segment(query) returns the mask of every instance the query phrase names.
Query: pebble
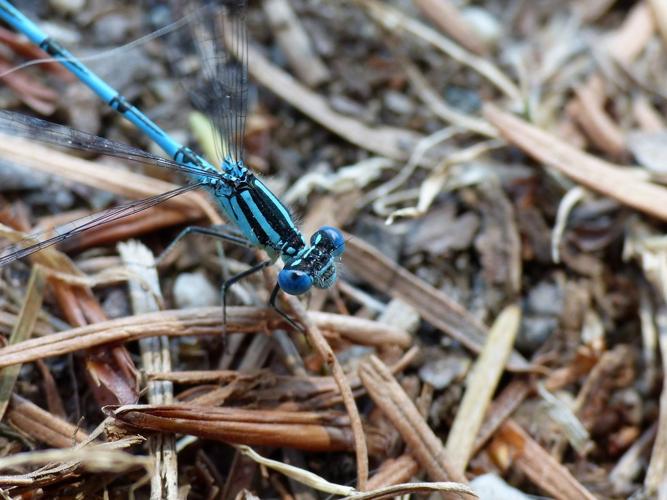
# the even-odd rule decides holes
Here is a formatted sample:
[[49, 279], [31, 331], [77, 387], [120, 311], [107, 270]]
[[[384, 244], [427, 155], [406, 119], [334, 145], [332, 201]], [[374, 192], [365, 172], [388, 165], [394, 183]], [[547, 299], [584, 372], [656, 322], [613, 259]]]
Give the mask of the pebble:
[[493, 46], [498, 42], [502, 34], [502, 28], [498, 19], [491, 14], [488, 10], [473, 6], [463, 9], [462, 13], [469, 25], [486, 44]]
[[559, 326], [559, 322], [555, 317], [549, 316], [543, 316], [527, 316], [522, 319], [521, 328], [517, 337], [516, 344], [517, 349], [524, 353], [534, 353], [549, 337]]
[[560, 316], [563, 306], [563, 291], [558, 285], [547, 281], [542, 281], [530, 290], [527, 300], [527, 304], [528, 308], [531, 312], [539, 314]]
[[104, 310], [108, 317], [112, 319], [115, 318], [125, 317], [130, 315], [130, 308], [126, 292], [120, 289], [113, 289], [107, 295], [102, 304]]
[[361, 104], [343, 95], [334, 95], [330, 100], [330, 105], [333, 110], [346, 115], [362, 119], [364, 121], [369, 121], [369, 117], [366, 108]]
[[667, 151], [667, 131], [659, 130], [661, 131], [635, 131], [628, 134], [627, 139], [628, 147], [639, 164], [648, 170], [664, 175], [667, 171], [667, 161], [665, 160]]
[[53, 38], [66, 47], [72, 47], [80, 44], [81, 36], [79, 32], [75, 30], [58, 23], [46, 21], [42, 21], [40, 24], [40, 28], [48, 35]]
[[84, 84], [78, 82], [68, 85], [62, 98], [63, 107], [68, 115], [68, 124], [73, 128], [94, 135], [99, 135], [101, 130], [100, 103], [99, 98], [88, 89]]
[[488, 473], [476, 477], [470, 481], [470, 485], [478, 496], [480, 500], [494, 500], [498, 499], [509, 500], [528, 500], [533, 497], [527, 495], [506, 483], [501, 477], [493, 473]]
[[220, 290], [215, 288], [208, 280], [204, 274], [199, 271], [194, 273], [183, 273], [178, 276], [174, 285], [174, 298], [177, 308], [182, 309], [212, 306], [220, 303], [221, 299]]
[[111, 13], [97, 20], [93, 26], [94, 39], [96, 43], [102, 46], [120, 46], [124, 44], [129, 40], [133, 38], [130, 33], [133, 27], [132, 23], [128, 18], [127, 13]]
[[45, 174], [31, 170], [23, 166], [14, 164], [6, 160], [0, 160], [0, 192], [20, 190], [29, 190], [43, 188], [49, 183], [49, 177]]
[[397, 114], [406, 115], [410, 115], [414, 113], [414, 105], [411, 99], [401, 92], [391, 90], [384, 93], [384, 104], [389, 110]]
[[433, 361], [426, 362], [419, 370], [419, 376], [422, 381], [428, 383], [436, 390], [441, 390], [446, 388], [455, 380], [460, 379], [467, 371], [470, 365], [470, 359], [462, 356], [449, 355], [449, 356], [437, 359]]
[[87, 0], [50, 0], [49, 4], [56, 12], [62, 15], [74, 14], [82, 10], [85, 6]]

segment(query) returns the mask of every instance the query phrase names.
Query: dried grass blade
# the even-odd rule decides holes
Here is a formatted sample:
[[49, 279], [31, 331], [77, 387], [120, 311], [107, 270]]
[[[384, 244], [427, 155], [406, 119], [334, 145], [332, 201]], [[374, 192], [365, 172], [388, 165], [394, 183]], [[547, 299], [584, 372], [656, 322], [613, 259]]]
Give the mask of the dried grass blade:
[[[379, 290], [402, 300], [411, 305], [429, 322], [463, 344], [475, 353], [481, 352], [488, 330], [459, 305], [442, 293], [402, 267], [396, 264], [360, 239], [346, 235], [350, 238], [346, 245], [345, 265], [356, 275]], [[519, 353], [513, 352], [506, 368], [512, 371], [529, 371], [533, 368]]]
[[[46, 336], [32, 339], [0, 349], [0, 368], [11, 365], [64, 354], [107, 344], [116, 344], [160, 335], [169, 336], [219, 335], [222, 330], [221, 312], [219, 307], [208, 307], [185, 310], [170, 310], [99, 322]], [[227, 333], [254, 333], [267, 331], [275, 324], [283, 324], [273, 309], [260, 307], [237, 307], [227, 307]], [[344, 324], [349, 324], [348, 319], [342, 322], [332, 321], [330, 314], [318, 313], [312, 316], [316, 325], [321, 321], [327, 328], [336, 327], [333, 331], [336, 335], [344, 336], [344, 331], [337, 329]], [[370, 329], [366, 331], [391, 332], [385, 325], [376, 322], [377, 330]], [[360, 321], [366, 325], [368, 320]]]
[[564, 500], [577, 499], [595, 500], [595, 496], [590, 493], [570, 472], [534, 440], [514, 421], [510, 419], [500, 429], [499, 436], [514, 450], [514, 464], [520, 469], [537, 485], [555, 498]]
[[463, 474], [473, 453], [475, 439], [482, 425], [482, 422], [504, 369], [505, 363], [512, 351], [514, 341], [519, 330], [521, 315], [521, 311], [518, 305], [510, 305], [501, 312], [491, 329], [483, 350], [470, 373], [467, 380], [465, 393], [448, 436], [445, 448], [458, 472]]
[[503, 111], [492, 105], [485, 105], [484, 115], [493, 124], [509, 142], [519, 147], [539, 161], [558, 170], [582, 185], [631, 207], [663, 220], [667, 220], [667, 189], [642, 180], [619, 166], [589, 155], [546, 132], [511, 114]]
[[451, 494], [454, 496], [447, 496], [443, 498], [460, 498], [462, 494], [464, 497], [479, 498], [473, 489], [464, 484], [455, 482], [424, 482], [422, 483], [404, 483], [381, 488], [371, 491], [356, 494], [346, 497], [341, 500], [377, 500], [385, 498], [400, 498], [408, 495], [422, 493], [426, 495], [430, 493]]
[[[45, 286], [44, 272], [38, 265], [32, 268], [28, 283], [25, 298], [9, 339], [9, 344], [16, 344], [30, 338], [34, 329], [42, 305]], [[0, 419], [2, 419], [9, 404], [12, 393], [21, 368], [20, 364], [7, 367], [0, 372]]]
[[349, 486], [345, 486], [332, 483], [317, 475], [303, 469], [274, 460], [268, 459], [260, 455], [247, 445], [240, 445], [236, 447], [240, 452], [254, 461], [266, 467], [277, 471], [295, 480], [316, 490], [335, 495], [350, 495], [355, 493], [355, 489]]
[[358, 120], [334, 111], [324, 97], [302, 85], [290, 75], [271, 63], [257, 51], [249, 47], [247, 57], [249, 71], [253, 78], [284, 100], [318, 123], [349, 142], [367, 150], [386, 157], [398, 160], [407, 160], [411, 148], [421, 137], [416, 133], [409, 130], [386, 126], [370, 127]]
[[660, 352], [662, 356], [663, 372], [663, 386], [660, 398], [659, 408], [660, 416], [658, 420], [658, 425], [656, 438], [653, 446], [649, 463], [644, 481], [644, 484], [648, 495], [654, 494], [658, 494], [664, 490], [664, 486], [665, 476], [667, 472], [667, 385], [664, 381], [667, 373], [667, 328], [665, 327], [666, 311], [662, 310], [656, 317], [659, 329], [659, 339]]
[[457, 471], [452, 465], [449, 457], [441, 441], [432, 431], [412, 401], [400, 386], [384, 363], [378, 357], [372, 356], [359, 366], [359, 375], [361, 380], [375, 404], [382, 410], [399, 432], [404, 440], [411, 449], [411, 453], [434, 481], [445, 481], [452, 480], [463, 483], [467, 482], [465, 476]]
[[[313, 320], [309, 318], [305, 309], [299, 300], [293, 296], [286, 297], [291, 309], [305, 326], [308, 338], [312, 345], [331, 373], [339, 389], [343, 404], [349, 417], [353, 437], [357, 468], [357, 485], [359, 490], [365, 490], [368, 477], [368, 447], [355, 399], [345, 373], [330, 346]], [[276, 282], [275, 270], [265, 270], [272, 278], [269, 282]]]
[[[154, 257], [150, 250], [139, 242], [132, 240], [118, 245], [118, 249], [123, 262], [130, 272], [136, 276], [128, 281], [133, 312], [142, 314], [159, 311], [159, 305], [162, 301], [162, 295]], [[151, 486], [151, 500], [178, 500], [178, 469], [175, 436], [165, 434], [158, 436], [151, 436], [148, 443], [152, 461]], [[149, 372], [171, 372], [171, 361], [168, 337], [161, 336], [145, 338], [139, 340], [143, 369]], [[173, 384], [168, 381], [149, 380], [147, 383], [149, 404], [169, 404], [173, 402]]]
[[159, 406], [145, 405], [133, 405], [118, 408], [112, 412], [113, 417], [120, 423], [141, 429], [164, 432], [194, 435], [206, 439], [257, 446], [288, 447], [311, 451], [349, 451], [353, 449], [354, 443], [347, 416], [339, 412], [316, 413], [312, 412], [292, 412], [272, 410], [251, 410], [235, 408], [223, 408], [184, 404]]
[[438, 49], [459, 63], [478, 73], [501, 91], [508, 97], [517, 103], [521, 100], [521, 93], [519, 89], [500, 69], [487, 58], [476, 56], [451, 40], [421, 22], [382, 2], [375, 0], [357, 0], [369, 13], [376, 21], [392, 32], [402, 29], [420, 38]]
[[14, 394], [11, 399], [11, 403], [6, 413], [5, 420], [22, 432], [41, 442], [54, 447], [67, 448], [76, 443], [85, 441], [88, 437], [86, 432], [71, 424], [54, 416], [28, 400]]
[[0, 470], [28, 465], [39, 465], [75, 461], [86, 470], [99, 473], [104, 472], [120, 473], [140, 466], [148, 469], [150, 465], [146, 458], [137, 456], [121, 451], [113, 449], [106, 449], [99, 445], [93, 448], [40, 450], [0, 457]]

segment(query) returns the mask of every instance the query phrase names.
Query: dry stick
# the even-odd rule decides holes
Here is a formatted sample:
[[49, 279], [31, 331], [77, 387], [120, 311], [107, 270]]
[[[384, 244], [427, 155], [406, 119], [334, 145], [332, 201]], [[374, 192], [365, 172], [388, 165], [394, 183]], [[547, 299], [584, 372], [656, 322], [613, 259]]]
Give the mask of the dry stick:
[[279, 45], [283, 51], [291, 67], [300, 79], [310, 87], [315, 87], [330, 79], [330, 72], [312, 48], [308, 35], [287, 0], [266, 0], [263, 4], [264, 12], [275, 35]]
[[573, 476], [565, 466], [561, 464], [527, 434], [518, 423], [510, 418], [500, 429], [499, 437], [507, 444], [512, 447], [514, 461], [514, 465], [526, 474], [532, 482], [557, 499], [566, 500], [576, 499], [595, 500], [594, 496]]
[[524, 380], [520, 379], [516, 379], [506, 386], [500, 395], [496, 398], [488, 411], [484, 422], [478, 432], [473, 448], [473, 455], [479, 452], [480, 450], [493, 435], [506, 419], [520, 406], [531, 391], [530, 385]]
[[[346, 376], [333, 351], [315, 323], [311, 319], [297, 297], [282, 294], [290, 309], [304, 326], [309, 340], [334, 378], [339, 389], [345, 407], [349, 417], [354, 439], [357, 468], [357, 486], [360, 491], [365, 491], [368, 478], [368, 455], [366, 439], [352, 390]], [[267, 279], [267, 283], [277, 283], [277, 277], [275, 269], [268, 268], [263, 271]]]
[[406, 443], [410, 448], [410, 453], [422, 466], [433, 481], [447, 481], [452, 480], [463, 483], [467, 483], [465, 476], [453, 467], [440, 439], [435, 435], [410, 399], [381, 360], [372, 355], [368, 360], [364, 361], [359, 368], [359, 375], [369, 394], [375, 403], [389, 419], [399, 432]]
[[[378, 500], [386, 498], [404, 498], [411, 494], [423, 493], [425, 497], [428, 494], [439, 493], [444, 498], [455, 498], [459, 499], [463, 496], [470, 498], [479, 498], [473, 489], [461, 483], [449, 482], [426, 482], [424, 483], [411, 483], [397, 484], [362, 493], [357, 493], [343, 498], [340, 500]], [[429, 494], [428, 498], [432, 498]]]
[[[159, 311], [158, 299], [162, 300], [159, 280], [155, 266], [154, 256], [147, 247], [136, 241], [118, 244], [119, 254], [128, 269], [138, 277], [129, 281], [129, 290], [134, 313], [145, 313]], [[178, 477], [175, 435], [162, 433], [149, 436], [149, 449], [152, 455], [153, 467], [151, 474], [151, 490], [150, 499], [155, 500], [178, 500]], [[161, 336], [139, 339], [143, 368], [149, 372], [171, 372], [171, 361], [168, 337]], [[148, 400], [150, 404], [169, 404], [173, 402], [173, 384], [168, 381], [149, 381], [147, 382], [148, 392]]]
[[653, 13], [654, 18], [660, 33], [663, 40], [663, 45], [667, 46], [667, 0], [649, 0], [647, 2]]
[[445, 449], [452, 460], [454, 466], [460, 474], [464, 474], [465, 470], [474, 450], [474, 441], [482, 425], [483, 419], [507, 360], [511, 354], [513, 345], [520, 326], [521, 311], [518, 305], [510, 305], [501, 312], [491, 329], [483, 350], [477, 360], [466, 381], [466, 390], [448, 437]]
[[451, 124], [490, 138], [498, 138], [498, 132], [489, 123], [482, 119], [462, 112], [448, 104], [431, 86], [420, 70], [411, 61], [405, 61], [403, 67], [408, 77], [415, 88], [421, 100], [428, 106], [431, 111], [444, 121]]
[[415, 2], [420, 9], [441, 29], [466, 49], [478, 55], [482, 56], [488, 53], [488, 49], [484, 41], [481, 39], [462, 13], [457, 5], [450, 0], [416, 0]]
[[114, 409], [105, 408], [117, 421], [133, 427], [161, 432], [185, 434], [237, 444], [278, 447], [289, 447], [313, 451], [350, 451], [354, 444], [347, 415], [341, 412], [321, 412], [250, 409], [194, 405], [188, 403], [159, 406], [147, 405], [129, 405]]
[[272, 64], [257, 51], [249, 46], [248, 51], [248, 69], [253, 78], [300, 111], [312, 119], [349, 142], [369, 151], [397, 160], [406, 160], [415, 143], [421, 139], [420, 135], [409, 130], [386, 126], [370, 127], [355, 119], [333, 111], [325, 98], [302, 85], [291, 76]]
[[568, 108], [576, 120], [586, 132], [594, 146], [615, 160], [623, 160], [627, 155], [627, 146], [624, 132], [613, 120], [604, 109], [605, 101], [599, 97], [604, 91], [600, 89], [601, 94], [594, 93], [590, 85], [580, 87], [575, 89], [576, 98], [571, 102]]
[[[0, 367], [33, 361], [47, 357], [61, 355], [79, 350], [111, 343], [116, 344], [159, 335], [172, 336], [219, 335], [222, 330], [222, 320], [219, 306], [184, 310], [171, 310], [134, 316], [101, 322], [42, 337], [36, 338], [0, 349]], [[273, 325], [282, 324], [282, 320], [272, 308], [229, 306], [227, 310], [227, 332], [232, 333], [255, 333], [269, 330]], [[357, 318], [358, 324], [363, 324], [369, 336], [380, 335], [392, 329], [387, 325]], [[307, 314], [317, 325], [324, 324], [330, 326], [334, 324], [331, 318], [334, 314], [313, 312]], [[345, 331], [338, 331], [337, 327], [333, 331], [345, 337]], [[345, 319], [344, 324], [350, 324], [349, 319]], [[373, 330], [370, 325], [377, 325]]]
[[396, 458], [386, 460], [369, 480], [368, 485], [369, 491], [382, 487], [393, 484], [405, 482], [409, 480], [419, 472], [419, 465], [411, 453], [406, 453]]
[[404, 14], [400, 11], [376, 0], [354, 0], [361, 4], [374, 19], [388, 30], [394, 32], [401, 29], [414, 35], [429, 43], [461, 64], [465, 65], [485, 78], [515, 102], [521, 101], [521, 93], [515, 84], [496, 66], [487, 59], [474, 55], [449, 39], [426, 25]]
[[484, 114], [490, 122], [498, 128], [505, 139], [517, 146], [541, 162], [558, 170], [580, 184], [629, 206], [663, 220], [667, 220], [667, 189], [640, 179], [622, 167], [605, 161], [585, 153], [550, 134], [509, 113], [505, 112], [494, 106], [487, 104], [484, 108]]
[[665, 484], [665, 479], [667, 472], [667, 386], [665, 374], [667, 374], [667, 312], [664, 308], [657, 313], [657, 321], [659, 332], [659, 343], [663, 366], [663, 386], [660, 398], [660, 407], [657, 434], [653, 447], [649, 464], [644, 483], [648, 496], [653, 494], [660, 495], [664, 494]]
[[[395, 298], [399, 298], [414, 307], [429, 323], [445, 332], [471, 350], [477, 353], [481, 352], [488, 330], [463, 308], [444, 294], [380, 253], [375, 249], [358, 238], [346, 235], [349, 239], [346, 246], [345, 265], [356, 276], [361, 278], [377, 289]], [[535, 369], [519, 353], [513, 351], [506, 368], [513, 371], [528, 371]]]
[[[574, 112], [575, 117], [592, 142], [596, 144], [599, 148], [615, 157], [627, 154], [625, 138], [603, 107], [607, 98], [605, 94], [605, 76], [599, 72], [592, 74], [584, 84], [578, 88], [575, 96], [567, 107]], [[655, 23], [651, 10], [646, 2], [638, 2], [630, 11], [621, 26], [602, 40], [602, 47], [612, 59], [624, 67], [637, 57], [652, 38], [655, 30]]]
[[5, 420], [24, 433], [41, 442], [54, 447], [65, 448], [86, 440], [87, 434], [77, 427], [56, 417], [29, 401], [17, 395], [13, 395], [8, 409], [6, 413]]
[[[26, 291], [26, 295], [17, 319], [9, 339], [9, 344], [15, 344], [23, 341], [29, 338], [32, 334], [41, 308], [45, 286], [44, 272], [38, 265], [32, 268]], [[5, 368], [0, 371], [0, 421], [5, 414], [12, 393], [21, 368], [20, 364]]]

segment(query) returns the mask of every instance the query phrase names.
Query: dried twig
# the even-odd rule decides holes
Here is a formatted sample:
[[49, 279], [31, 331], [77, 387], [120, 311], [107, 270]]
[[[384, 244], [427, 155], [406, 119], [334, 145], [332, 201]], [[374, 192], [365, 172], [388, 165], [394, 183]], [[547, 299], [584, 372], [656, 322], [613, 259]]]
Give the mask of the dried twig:
[[522, 120], [491, 105], [486, 105], [484, 114], [500, 131], [507, 140], [523, 149], [533, 157], [549, 166], [557, 169], [584, 186], [636, 209], [663, 220], [667, 220], [667, 189], [641, 179], [619, 165], [615, 165], [583, 152], [550, 134]]
[[362, 381], [376, 405], [383, 411], [399, 431], [402, 437], [411, 449], [411, 453], [418, 461], [434, 481], [445, 481], [452, 480], [463, 483], [467, 482], [465, 476], [454, 468], [449, 457], [440, 440], [428, 426], [414, 405], [380, 359], [372, 355], [369, 360], [360, 365], [359, 374]]

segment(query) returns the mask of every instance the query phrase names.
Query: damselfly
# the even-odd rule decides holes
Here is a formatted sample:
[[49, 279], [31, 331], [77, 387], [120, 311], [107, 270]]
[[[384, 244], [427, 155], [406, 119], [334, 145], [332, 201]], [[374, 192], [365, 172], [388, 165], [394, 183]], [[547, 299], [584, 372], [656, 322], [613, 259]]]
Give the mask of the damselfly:
[[118, 207], [55, 229], [47, 236], [36, 236], [28, 246], [15, 244], [0, 251], [0, 267], [106, 222], [138, 212], [184, 192], [203, 187], [214, 196], [227, 218], [239, 228], [246, 239], [231, 238], [207, 228], [188, 228], [186, 232], [200, 232], [265, 249], [272, 259], [252, 267], [244, 276], [281, 258], [284, 264], [270, 298], [273, 307], [279, 290], [294, 295], [302, 294], [313, 288], [330, 288], [336, 281], [336, 261], [344, 251], [345, 243], [342, 233], [334, 227], [324, 226], [314, 233], [308, 245], [295, 223], [289, 211], [269, 189], [244, 164], [242, 146], [247, 103], [246, 28], [245, 24], [246, 2], [241, 0], [223, 0], [200, 8], [196, 15], [210, 33], [205, 39], [216, 54], [206, 60], [207, 78], [207, 92], [204, 106], [222, 136], [220, 169], [216, 168], [204, 158], [174, 140], [162, 129], [44, 32], [6, 0], [0, 0], [0, 18], [26, 36], [69, 70], [111, 107], [135, 125], [166, 152], [173, 160], [167, 160], [138, 149], [23, 115], [0, 111], [0, 131], [58, 145], [63, 145], [139, 161], [177, 170], [188, 175], [193, 183], [167, 193]]

